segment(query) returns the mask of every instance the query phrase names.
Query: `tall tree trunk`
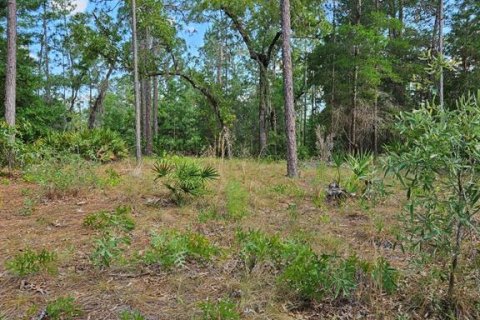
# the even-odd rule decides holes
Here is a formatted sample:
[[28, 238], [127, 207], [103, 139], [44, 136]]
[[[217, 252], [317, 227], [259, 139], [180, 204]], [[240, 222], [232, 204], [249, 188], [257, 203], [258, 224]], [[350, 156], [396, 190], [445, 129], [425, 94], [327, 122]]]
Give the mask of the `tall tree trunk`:
[[284, 81], [284, 96], [285, 118], [285, 124], [287, 140], [287, 175], [290, 177], [298, 177], [297, 156], [296, 136], [295, 119], [294, 99], [293, 90], [293, 79], [292, 62], [290, 41], [291, 35], [290, 6], [289, 0], [281, 0], [282, 22], [282, 32], [283, 36], [282, 43], [282, 49]]
[[[352, 104], [351, 115], [350, 134], [350, 138], [349, 149], [350, 153], [355, 153], [357, 150], [357, 141], [356, 129], [357, 115], [358, 93], [358, 78], [359, 68], [357, 59], [359, 54], [359, 49], [356, 44], [354, 47], [354, 66], [353, 83]], [[357, 4], [355, 20], [355, 25], [359, 26], [361, 22], [362, 6], [362, 0], [357, 0]]]
[[136, 157], [137, 165], [140, 164], [142, 156], [141, 151], [141, 131], [140, 92], [139, 84], [138, 67], [138, 53], [136, 17], [136, 1], [132, 0], [131, 4], [132, 6], [132, 43], [134, 75], [135, 106], [135, 131], [136, 153]]
[[336, 0], [333, 0], [333, 23], [332, 21], [333, 29], [333, 42], [335, 50], [332, 55], [332, 79], [331, 102], [331, 120], [330, 133], [332, 133], [337, 127], [335, 114], [336, 110], [336, 101], [335, 97], [336, 93], [336, 56], [335, 52], [336, 48], [336, 35], [337, 15], [336, 17], [337, 11]]
[[45, 100], [48, 105], [51, 101], [51, 96], [50, 77], [49, 58], [48, 35], [48, 26], [47, 11], [48, 13], [47, 4], [48, 0], [44, 0], [43, 5], [43, 21], [42, 25], [43, 29], [42, 46], [42, 50], [41, 51], [43, 55], [45, 67]]
[[107, 91], [109, 86], [109, 80], [112, 73], [114, 69], [114, 65], [110, 65], [107, 73], [105, 77], [100, 86], [97, 97], [94, 103], [90, 109], [88, 124], [88, 129], [92, 129], [98, 126], [98, 115], [102, 113], [103, 107], [103, 103]]
[[259, 144], [260, 150], [259, 154], [262, 155], [267, 151], [267, 116], [269, 107], [268, 106], [270, 97], [269, 96], [268, 70], [268, 67], [261, 63], [259, 63]]
[[16, 11], [17, 12], [16, 0], [8, 0], [7, 7], [8, 14], [7, 21], [7, 55], [6, 68], [5, 91], [5, 118], [8, 125], [14, 128], [16, 117], [16, 65], [17, 61], [16, 55], [17, 33]]
[[[438, 55], [441, 61], [443, 60], [444, 42], [443, 36], [444, 16], [444, 5], [443, 0], [439, 0], [438, 19], [438, 24], [439, 22], [438, 29], [438, 37], [439, 35], [438, 44]], [[440, 66], [439, 92], [439, 94], [440, 105], [443, 109], [444, 105], [444, 75], [443, 68], [444, 67]]]
[[152, 129], [153, 127], [153, 137], [156, 139], [158, 136], [159, 129], [158, 118], [159, 98], [159, 81], [158, 76], [154, 76], [153, 79], [153, 98], [152, 102], [153, 116]]

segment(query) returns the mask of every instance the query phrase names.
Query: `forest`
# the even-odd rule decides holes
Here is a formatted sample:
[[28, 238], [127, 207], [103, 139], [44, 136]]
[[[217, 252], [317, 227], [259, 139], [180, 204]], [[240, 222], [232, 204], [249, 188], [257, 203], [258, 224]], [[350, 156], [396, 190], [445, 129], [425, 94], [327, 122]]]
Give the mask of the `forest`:
[[0, 0], [0, 320], [21, 319], [47, 320], [94, 319], [197, 319], [201, 320], [286, 319], [480, 319], [480, 1], [473, 0]]

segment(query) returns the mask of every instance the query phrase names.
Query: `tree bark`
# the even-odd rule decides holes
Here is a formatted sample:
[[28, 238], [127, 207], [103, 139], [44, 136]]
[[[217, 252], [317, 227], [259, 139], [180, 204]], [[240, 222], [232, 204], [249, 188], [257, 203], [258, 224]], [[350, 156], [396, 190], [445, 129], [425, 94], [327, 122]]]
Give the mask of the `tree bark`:
[[5, 118], [8, 125], [14, 128], [16, 117], [16, 62], [17, 26], [16, 15], [17, 9], [16, 0], [8, 0], [7, 7], [8, 14], [7, 19], [7, 57], [6, 68], [5, 91]]
[[293, 91], [293, 79], [292, 62], [290, 41], [291, 35], [290, 6], [289, 0], [282, 0], [281, 4], [282, 18], [282, 31], [283, 35], [282, 44], [282, 49], [284, 81], [284, 96], [285, 118], [285, 123], [287, 142], [287, 175], [290, 177], [298, 177], [297, 158], [296, 131], [295, 124], [294, 94]]
[[140, 164], [142, 158], [141, 149], [141, 131], [140, 94], [139, 82], [138, 69], [138, 53], [136, 17], [136, 1], [132, 0], [132, 44], [134, 72], [134, 80], [135, 102], [135, 127], [136, 157], [137, 165]]

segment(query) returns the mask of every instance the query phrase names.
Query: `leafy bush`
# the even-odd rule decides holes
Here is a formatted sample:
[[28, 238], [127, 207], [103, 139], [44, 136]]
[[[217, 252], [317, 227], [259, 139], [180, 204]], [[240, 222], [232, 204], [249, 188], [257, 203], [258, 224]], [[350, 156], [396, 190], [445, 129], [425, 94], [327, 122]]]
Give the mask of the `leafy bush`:
[[36, 273], [42, 271], [54, 271], [54, 264], [57, 258], [56, 254], [45, 249], [39, 252], [34, 251], [27, 248], [23, 253], [17, 255], [13, 258], [6, 261], [6, 269], [15, 274], [22, 277], [28, 275]]
[[160, 264], [162, 267], [169, 268], [175, 267], [180, 268], [184, 267], [188, 260], [203, 261], [208, 261], [220, 252], [206, 237], [199, 234], [190, 232], [182, 233], [174, 230], [170, 230], [162, 233], [152, 235], [150, 249], [146, 251], [143, 260], [148, 264]]
[[84, 226], [97, 230], [104, 230], [108, 228], [112, 228], [127, 232], [132, 231], [135, 227], [135, 222], [131, 214], [131, 209], [125, 206], [121, 206], [116, 208], [114, 212], [101, 211], [87, 215], [84, 220], [83, 223]]
[[202, 311], [202, 320], [235, 320], [240, 319], [240, 315], [237, 310], [237, 307], [235, 303], [227, 299], [220, 299], [214, 303], [208, 300], [200, 304], [200, 308]]
[[105, 162], [118, 160], [128, 156], [128, 149], [126, 144], [122, 138], [116, 133], [107, 129], [99, 129], [59, 132], [55, 132], [51, 133], [46, 137], [35, 142], [37, 149], [49, 149], [57, 153], [70, 153], [77, 154], [86, 160]]
[[415, 111], [400, 114], [396, 128], [398, 135], [404, 138], [402, 142], [388, 149], [387, 172], [393, 172], [402, 183], [407, 191], [408, 204], [405, 211], [404, 217], [411, 242], [416, 248], [448, 265], [448, 289], [447, 298], [452, 302], [454, 298], [454, 289], [461, 256], [465, 247], [462, 243], [467, 236], [478, 237], [478, 209], [480, 197], [480, 183], [478, 178], [480, 173], [480, 91], [475, 95], [471, 95], [460, 99], [455, 108], [448, 108], [428, 104]]
[[90, 257], [93, 264], [97, 266], [102, 268], [106, 267], [107, 268], [111, 266], [113, 262], [117, 260], [124, 251], [126, 249], [121, 245], [130, 245], [130, 238], [126, 236], [120, 237], [110, 233], [106, 232], [101, 238], [95, 240], [95, 246], [94, 251]]
[[158, 161], [154, 166], [154, 170], [156, 174], [156, 180], [163, 179], [163, 183], [171, 192], [174, 200], [178, 203], [183, 203], [187, 196], [201, 196], [205, 191], [207, 181], [216, 179], [218, 176], [216, 169], [210, 166], [202, 167], [193, 160], [185, 158], [166, 158]]
[[95, 165], [75, 156], [65, 156], [55, 159], [45, 160], [33, 165], [28, 166], [25, 170], [23, 178], [28, 182], [34, 182], [39, 184], [42, 188], [43, 195], [49, 198], [59, 198], [67, 196], [76, 196], [82, 189], [95, 187], [99, 184], [99, 180], [95, 172]]
[[48, 303], [46, 309], [46, 314], [48, 319], [57, 320], [70, 320], [82, 315], [82, 311], [75, 303], [75, 299], [71, 297], [60, 297], [55, 300]]
[[238, 220], [247, 215], [248, 213], [248, 193], [246, 189], [237, 181], [229, 181], [225, 190], [226, 196], [226, 209], [227, 217], [234, 220]]

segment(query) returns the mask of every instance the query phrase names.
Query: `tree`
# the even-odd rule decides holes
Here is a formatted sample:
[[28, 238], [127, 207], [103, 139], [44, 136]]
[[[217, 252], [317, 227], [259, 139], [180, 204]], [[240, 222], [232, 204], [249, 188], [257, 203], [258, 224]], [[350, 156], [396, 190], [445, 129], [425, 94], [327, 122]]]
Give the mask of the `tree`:
[[287, 139], [287, 175], [290, 177], [294, 177], [298, 176], [297, 159], [296, 132], [295, 123], [294, 99], [293, 92], [293, 81], [292, 62], [290, 41], [291, 35], [290, 8], [290, 4], [289, 0], [281, 0], [282, 24], [282, 44], [284, 91], [285, 124], [286, 135]]
[[431, 254], [437, 259], [442, 259], [444, 264], [449, 264], [447, 298], [450, 303], [454, 303], [456, 280], [459, 270], [460, 259], [464, 250], [462, 243], [468, 236], [479, 235], [477, 220], [480, 211], [479, 202], [480, 198], [479, 167], [480, 151], [477, 147], [480, 143], [480, 91], [475, 95], [470, 95], [460, 99], [455, 108], [450, 109], [435, 105], [427, 104], [416, 111], [403, 113], [397, 119], [396, 132], [404, 139], [389, 149], [387, 167], [389, 171], [395, 173], [407, 190], [408, 203], [405, 218], [412, 243], [420, 250]]
[[8, 12], [7, 19], [7, 55], [6, 68], [5, 91], [5, 118], [8, 125], [14, 128], [16, 117], [16, 84], [17, 66], [16, 51], [17, 41], [17, 7], [16, 0], [8, 0], [7, 7]]
[[138, 54], [137, 33], [136, 4], [135, 0], [132, 0], [131, 4], [132, 16], [131, 20], [132, 26], [132, 40], [133, 62], [134, 83], [135, 103], [135, 133], [136, 159], [138, 165], [141, 161], [142, 156], [141, 143], [141, 122], [140, 89], [138, 69]]

